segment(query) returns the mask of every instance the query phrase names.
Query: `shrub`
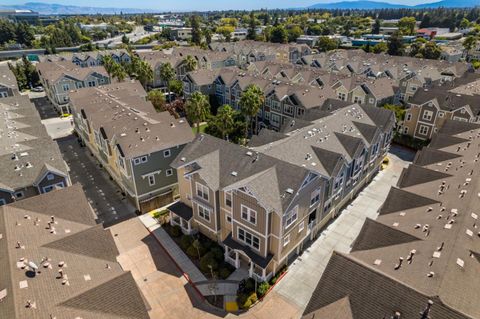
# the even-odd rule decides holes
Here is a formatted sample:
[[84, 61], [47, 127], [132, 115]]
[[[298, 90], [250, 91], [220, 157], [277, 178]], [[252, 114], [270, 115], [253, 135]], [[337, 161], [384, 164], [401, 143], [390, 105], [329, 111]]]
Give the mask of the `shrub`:
[[170, 235], [173, 237], [177, 238], [181, 236], [182, 234], [181, 227], [177, 225], [174, 225], [174, 226], [170, 228]]
[[211, 271], [209, 266], [211, 266], [213, 271], [217, 270], [218, 268], [218, 263], [215, 258], [212, 252], [207, 252], [200, 260], [200, 267], [201, 271], [205, 273], [209, 273]]
[[257, 294], [260, 296], [258, 297], [262, 297], [267, 293], [270, 288], [270, 284], [266, 281], [259, 284], [257, 290]]
[[220, 278], [225, 280], [226, 279], [230, 276], [231, 272], [228, 268], [225, 268], [223, 267], [219, 269], [219, 276]]
[[196, 248], [192, 245], [190, 245], [187, 249], [186, 251], [187, 255], [191, 257], [191, 258], [198, 259], [198, 252]]
[[185, 251], [192, 245], [193, 239], [192, 237], [187, 235], [183, 235], [181, 238], [180, 243], [180, 247]]
[[254, 292], [249, 295], [245, 295], [243, 294], [238, 296], [238, 303], [239, 303], [241, 308], [243, 309], [247, 309], [251, 307], [258, 299], [257, 294]]
[[220, 262], [223, 261], [224, 257], [224, 253], [222, 248], [218, 246], [214, 246], [216, 247], [211, 248], [211, 250], [210, 250], [216, 260]]

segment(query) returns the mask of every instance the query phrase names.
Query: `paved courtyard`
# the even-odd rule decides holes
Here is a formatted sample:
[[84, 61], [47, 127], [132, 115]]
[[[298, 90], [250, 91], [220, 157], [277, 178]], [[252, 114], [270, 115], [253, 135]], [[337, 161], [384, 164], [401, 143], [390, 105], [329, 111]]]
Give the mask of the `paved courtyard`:
[[283, 279], [273, 290], [296, 305], [303, 311], [319, 281], [333, 251], [348, 253], [351, 245], [359, 233], [367, 217], [374, 219], [377, 217], [377, 211], [383, 203], [391, 187], [396, 184], [403, 168], [407, 166], [412, 156], [411, 152], [395, 147], [389, 155], [390, 163], [386, 170], [380, 172], [349, 206], [344, 209], [339, 217], [325, 229], [317, 240], [291, 265], [287, 274]]
[[135, 217], [135, 208], [121, 193], [120, 189], [114, 182], [110, 180], [109, 175], [101, 168], [96, 160], [90, 153], [86, 147], [80, 147], [77, 140], [73, 135], [65, 138], [59, 139], [57, 141], [64, 159], [67, 163], [70, 169], [70, 176], [73, 183], [80, 183], [84, 191], [98, 218], [99, 223], [103, 222], [105, 227], [107, 227], [133, 217]]

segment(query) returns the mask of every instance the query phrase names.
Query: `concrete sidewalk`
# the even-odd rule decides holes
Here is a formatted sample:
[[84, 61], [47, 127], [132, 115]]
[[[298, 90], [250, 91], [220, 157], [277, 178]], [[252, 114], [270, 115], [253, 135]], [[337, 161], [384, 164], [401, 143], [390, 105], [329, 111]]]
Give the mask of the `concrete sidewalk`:
[[281, 296], [300, 307], [303, 312], [310, 298], [320, 279], [332, 253], [334, 250], [345, 253], [350, 251], [350, 246], [359, 233], [367, 217], [374, 219], [377, 217], [377, 211], [383, 203], [391, 187], [396, 184], [401, 172], [403, 168], [407, 166], [408, 162], [402, 160], [395, 155], [389, 154], [390, 164], [386, 170], [380, 172], [374, 179], [358, 196], [347, 208], [343, 210], [339, 217], [323, 231], [318, 239], [289, 267], [289, 271], [274, 289]]
[[190, 259], [180, 248], [150, 214], [146, 214], [139, 217], [139, 218], [144, 225], [152, 234], [159, 242], [169, 255], [182, 270], [183, 272], [187, 274], [190, 279], [193, 283], [200, 282], [204, 282], [208, 280], [193, 263]]

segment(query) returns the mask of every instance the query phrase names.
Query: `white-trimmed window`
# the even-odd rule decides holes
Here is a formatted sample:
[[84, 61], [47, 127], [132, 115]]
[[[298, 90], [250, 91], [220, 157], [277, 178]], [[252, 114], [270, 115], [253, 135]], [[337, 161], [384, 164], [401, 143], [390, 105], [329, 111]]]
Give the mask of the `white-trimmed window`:
[[164, 150], [163, 155], [165, 158], [172, 156], [171, 155], [171, 151], [169, 150]]
[[312, 192], [311, 196], [310, 207], [313, 206], [319, 202], [321, 193], [321, 188], [318, 188]]
[[2, 198], [0, 198], [0, 206], [5, 205], [6, 204], [6, 200]]
[[354, 96], [354, 100], [353, 102], [355, 103], [362, 104], [363, 102], [362, 98], [358, 96]]
[[134, 165], [138, 165], [144, 163], [146, 163], [148, 160], [147, 156], [143, 156], [135, 158], [134, 157], [133, 163], [134, 161]]
[[209, 200], [209, 188], [206, 186], [197, 182], [196, 185], [196, 190], [197, 196], [207, 201]]
[[154, 186], [155, 184], [155, 176], [153, 175], [148, 175], [148, 182], [150, 186]]
[[241, 228], [238, 228], [238, 235], [237, 233], [238, 240], [253, 248], [258, 251], [260, 248], [260, 238], [248, 232]]
[[173, 169], [168, 169], [167, 168], [166, 173], [167, 178], [168, 176], [172, 176], [173, 174]]
[[340, 93], [342, 92], [338, 93], [338, 98], [343, 101], [347, 100], [346, 99], [346, 94], [344, 93]]
[[198, 214], [200, 217], [208, 222], [210, 222], [210, 209], [207, 208], [201, 205], [198, 205], [197, 203], [198, 210]]
[[374, 104], [375, 103], [375, 99], [373, 98], [369, 98], [369, 102], [370, 104]]
[[232, 207], [232, 193], [230, 192], [224, 192], [225, 200], [225, 206], [230, 207]]
[[16, 199], [20, 199], [24, 197], [24, 192], [22, 191], [18, 191], [17, 193], [16, 191], [14, 195]]
[[406, 119], [404, 120], [409, 121], [410, 121], [412, 117], [412, 114], [411, 113], [407, 113], [406, 115]]
[[88, 87], [95, 87], [96, 85], [95, 81], [88, 81]]
[[304, 230], [305, 222], [306, 221], [302, 221], [299, 225], [298, 230], [299, 233], [303, 231]]
[[293, 115], [294, 113], [294, 107], [290, 105], [285, 104], [284, 107], [284, 113], [286, 114]]
[[445, 113], [443, 111], [439, 111], [438, 114], [439, 117], [442, 118], [444, 117]]
[[69, 91], [70, 89], [70, 88], [69, 84], [63, 84], [62, 89], [63, 87], [63, 91]]
[[298, 205], [297, 205], [287, 214], [285, 222], [285, 228], [287, 228], [290, 226], [297, 220], [298, 216]]
[[420, 125], [419, 132], [420, 135], [427, 135], [428, 131], [428, 126], [424, 125]]
[[48, 174], [47, 175], [47, 180], [50, 181], [54, 179], [54, 175], [50, 173]]
[[280, 116], [276, 114], [272, 113], [271, 116], [271, 124], [276, 127], [279, 127], [280, 125]]
[[256, 225], [257, 216], [257, 212], [254, 210], [244, 205], [241, 205], [241, 218], [244, 220]]
[[431, 111], [426, 110], [423, 112], [422, 119], [425, 120], [430, 121], [433, 117], [433, 112]]
[[231, 224], [232, 222], [232, 216], [228, 214], [225, 215], [227, 224]]
[[408, 134], [409, 128], [408, 127], [404, 127], [403, 130], [403, 134]]
[[123, 157], [119, 156], [118, 157], [118, 162], [120, 167], [125, 170], [126, 169], [125, 164], [125, 159]]
[[283, 241], [283, 245], [284, 247], [288, 245], [290, 241], [290, 234], [289, 234], [285, 236]]

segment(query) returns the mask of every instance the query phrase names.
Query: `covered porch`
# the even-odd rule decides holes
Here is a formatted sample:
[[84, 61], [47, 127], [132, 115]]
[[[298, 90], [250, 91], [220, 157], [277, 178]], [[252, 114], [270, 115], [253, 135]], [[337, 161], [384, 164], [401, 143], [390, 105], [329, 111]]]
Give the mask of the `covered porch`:
[[189, 235], [196, 233], [196, 230], [192, 226], [192, 221], [193, 213], [192, 208], [183, 203], [179, 201], [173, 204], [168, 207], [170, 218], [170, 224], [173, 226], [178, 225], [184, 234]]
[[268, 254], [265, 258], [257, 254], [249, 247], [241, 244], [233, 239], [231, 233], [223, 242], [225, 250], [224, 257], [225, 261], [236, 268], [247, 267], [249, 276], [259, 282], [268, 281], [274, 274], [274, 270], [268, 270], [270, 264], [273, 258], [273, 254]]

